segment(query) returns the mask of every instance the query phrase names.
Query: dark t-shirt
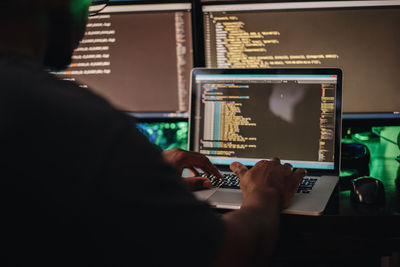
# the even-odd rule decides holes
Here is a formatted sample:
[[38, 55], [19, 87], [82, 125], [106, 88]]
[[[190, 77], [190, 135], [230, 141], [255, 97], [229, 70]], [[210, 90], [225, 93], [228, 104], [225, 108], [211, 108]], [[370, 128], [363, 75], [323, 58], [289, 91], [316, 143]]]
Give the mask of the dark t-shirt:
[[137, 131], [131, 118], [115, 109], [103, 99], [71, 82], [61, 81], [42, 70], [41, 65], [29, 58], [20, 55], [0, 54], [0, 199], [0, 241], [1, 247], [0, 264], [39, 266], [50, 264], [54, 266], [101, 265], [124, 266], [130, 265], [149, 266], [207, 266], [215, 255], [223, 237], [223, 223], [207, 204], [197, 201], [173, 168], [164, 162], [158, 149]]

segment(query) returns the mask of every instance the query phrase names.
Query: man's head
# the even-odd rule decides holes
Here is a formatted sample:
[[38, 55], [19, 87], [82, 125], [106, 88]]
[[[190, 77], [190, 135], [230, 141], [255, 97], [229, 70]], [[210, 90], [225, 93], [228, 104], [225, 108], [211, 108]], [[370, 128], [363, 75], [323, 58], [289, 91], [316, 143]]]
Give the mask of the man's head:
[[34, 56], [42, 61], [45, 66], [54, 69], [61, 69], [66, 67], [70, 64], [73, 51], [76, 48], [84, 34], [88, 13], [88, 9], [91, 0], [11, 0], [7, 0], [0, 12], [0, 22], [7, 27], [5, 34], [1, 33], [0, 40], [4, 45], [0, 45], [1, 50], [16, 50], [25, 54], [30, 51], [34, 51]]

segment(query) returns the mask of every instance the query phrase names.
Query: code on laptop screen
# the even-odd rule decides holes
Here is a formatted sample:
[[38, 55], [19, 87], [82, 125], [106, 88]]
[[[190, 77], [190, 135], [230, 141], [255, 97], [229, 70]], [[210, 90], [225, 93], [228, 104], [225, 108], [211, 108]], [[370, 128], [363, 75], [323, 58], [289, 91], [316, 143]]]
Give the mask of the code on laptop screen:
[[195, 150], [207, 155], [214, 164], [229, 164], [237, 159], [247, 165], [251, 166], [261, 159], [269, 158], [276, 156], [296, 167], [324, 169], [333, 169], [334, 162], [335, 130], [335, 95], [337, 78], [333, 75], [230, 75], [226, 74], [220, 75], [196, 75], [195, 91], [196, 97], [195, 110]]

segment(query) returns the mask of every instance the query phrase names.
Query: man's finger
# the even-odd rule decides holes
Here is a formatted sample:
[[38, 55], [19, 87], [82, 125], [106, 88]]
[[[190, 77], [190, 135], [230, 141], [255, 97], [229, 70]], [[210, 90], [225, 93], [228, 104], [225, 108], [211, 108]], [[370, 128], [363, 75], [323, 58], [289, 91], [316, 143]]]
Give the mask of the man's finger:
[[194, 168], [185, 168], [188, 169], [193, 175], [194, 176], [199, 176], [199, 172]]
[[283, 166], [285, 170], [286, 174], [287, 175], [291, 175], [293, 172], [293, 166], [291, 164], [287, 163], [286, 162]]
[[210, 161], [207, 157], [202, 155], [201, 158], [201, 160], [199, 160], [200, 166], [195, 166], [199, 168], [200, 168], [205, 172], [213, 175], [218, 178], [222, 178], [223, 177], [221, 173], [218, 170]]
[[275, 162], [280, 164], [280, 159], [278, 157], [274, 157], [270, 159], [271, 162]]
[[[295, 194], [298, 189], [299, 186], [302, 180], [306, 174], [306, 171], [303, 169], [297, 169], [297, 170], [293, 172], [292, 180], [291, 182], [290, 191], [287, 192], [292, 196]], [[289, 205], [291, 203], [289, 202], [285, 204]], [[288, 198], [291, 199], [292, 197]]]
[[300, 181], [304, 178], [306, 174], [306, 170], [304, 169], [303, 169], [299, 168], [301, 169], [296, 169], [296, 170], [293, 174], [297, 181], [300, 183]]
[[237, 177], [238, 175], [239, 179], [248, 171], [248, 168], [242, 164], [238, 162], [234, 162], [230, 165], [230, 169], [236, 174]]
[[203, 171], [208, 174], [211, 174], [218, 178], [222, 178], [223, 177], [216, 167], [212, 164], [208, 158], [202, 154], [197, 152], [188, 151], [184, 151], [184, 156], [180, 163], [181, 167], [186, 168], [194, 169], [194, 167], [201, 169]]
[[192, 191], [209, 188], [211, 187], [211, 183], [209, 179], [208, 178], [200, 177], [189, 177], [183, 179], [185, 183]]

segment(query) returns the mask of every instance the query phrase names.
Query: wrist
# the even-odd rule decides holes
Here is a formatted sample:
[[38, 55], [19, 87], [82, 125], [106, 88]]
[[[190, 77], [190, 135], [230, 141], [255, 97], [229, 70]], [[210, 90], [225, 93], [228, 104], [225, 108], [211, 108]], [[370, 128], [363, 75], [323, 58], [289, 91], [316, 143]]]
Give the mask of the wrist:
[[269, 206], [273, 205], [277, 207], [280, 211], [283, 207], [283, 197], [281, 193], [275, 188], [271, 187], [262, 189], [256, 188], [246, 193], [246, 196], [244, 201], [242, 205], [243, 207], [258, 206]]

